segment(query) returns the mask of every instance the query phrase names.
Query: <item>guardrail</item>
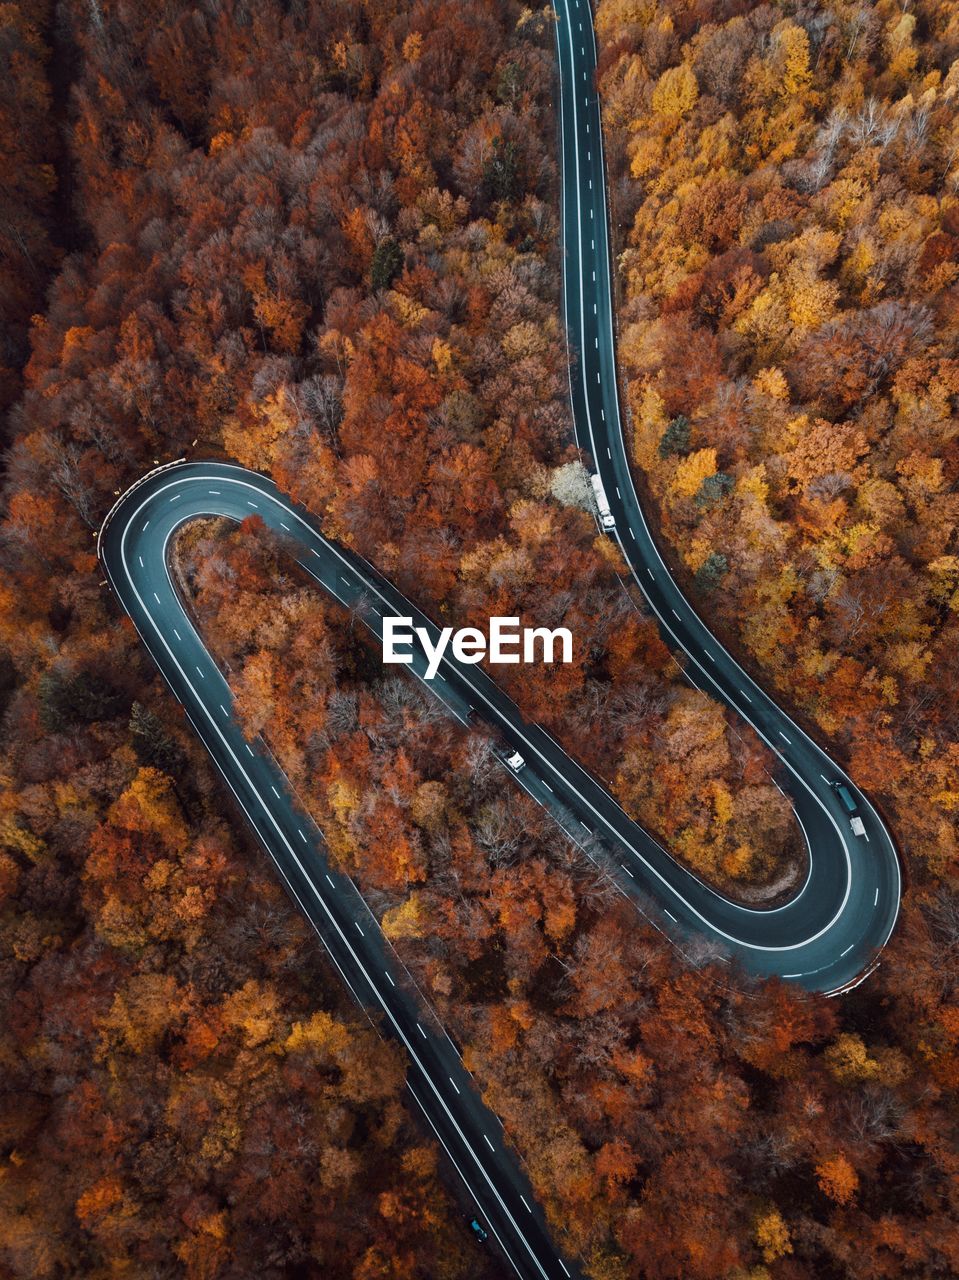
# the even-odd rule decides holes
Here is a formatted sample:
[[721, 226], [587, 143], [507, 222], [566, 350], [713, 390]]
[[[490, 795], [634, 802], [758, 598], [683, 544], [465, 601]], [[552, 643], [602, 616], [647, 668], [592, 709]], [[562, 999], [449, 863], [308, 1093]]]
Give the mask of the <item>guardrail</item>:
[[97, 535], [97, 558], [101, 559], [101, 545], [103, 536], [109, 523], [119, 507], [125, 500], [129, 494], [156, 475], [180, 465], [188, 461], [184, 455], [172, 461], [159, 465], [143, 475], [125, 490], [115, 501], [102, 522]]

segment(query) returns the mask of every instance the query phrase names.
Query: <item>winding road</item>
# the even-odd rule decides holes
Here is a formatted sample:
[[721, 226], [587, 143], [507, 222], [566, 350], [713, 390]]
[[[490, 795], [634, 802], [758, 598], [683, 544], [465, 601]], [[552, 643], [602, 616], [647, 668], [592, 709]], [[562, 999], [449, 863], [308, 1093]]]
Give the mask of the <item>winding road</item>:
[[[557, 33], [561, 87], [565, 313], [571, 352], [571, 391], [578, 444], [599, 469], [617, 525], [613, 533], [638, 584], [691, 681], [731, 706], [771, 746], [781, 765], [778, 782], [789, 796], [809, 846], [809, 875], [799, 894], [779, 909], [750, 909], [728, 901], [677, 864], [545, 730], [525, 721], [516, 705], [479, 669], [446, 656], [429, 688], [460, 721], [474, 716], [497, 730], [527, 761], [515, 779], [589, 853], [603, 846], [626, 894], [682, 948], [695, 936], [709, 939], [719, 958], [829, 994], [854, 986], [875, 963], [897, 920], [901, 888], [899, 864], [891, 837], [871, 804], [807, 735], [782, 712], [713, 637], [677, 587], [650, 534], [631, 479], [617, 397], [609, 245], [599, 105], [594, 88], [595, 42], [587, 0], [560, 0]], [[579, 1275], [576, 1264], [557, 1253], [525, 1175], [451, 1042], [413, 985], [351, 880], [330, 868], [321, 837], [262, 740], [247, 741], [236, 721], [230, 689], [187, 615], [168, 568], [169, 541], [179, 525], [201, 516], [222, 516], [238, 521], [255, 512], [287, 541], [290, 553], [314, 579], [380, 637], [384, 615], [408, 616], [436, 636], [437, 628], [361, 557], [323, 537], [316, 520], [263, 476], [226, 463], [179, 460], [142, 478], [118, 500], [101, 529], [97, 547], [108, 579], [256, 834], [357, 1000], [408, 1053], [408, 1087], [517, 1276], [554, 1280]], [[833, 783], [843, 781], [855, 800], [865, 833], [856, 837]], [[427, 660], [418, 652], [411, 670], [422, 678]]]

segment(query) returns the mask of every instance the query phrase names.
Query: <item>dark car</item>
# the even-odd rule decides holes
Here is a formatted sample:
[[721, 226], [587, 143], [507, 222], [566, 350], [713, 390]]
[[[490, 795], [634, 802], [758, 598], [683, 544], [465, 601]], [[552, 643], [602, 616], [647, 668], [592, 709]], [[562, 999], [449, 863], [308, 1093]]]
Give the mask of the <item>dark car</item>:
[[857, 810], [857, 804], [853, 796], [843, 782], [833, 782], [832, 786], [839, 796], [841, 801], [849, 814], [854, 814]]
[[488, 1232], [483, 1228], [478, 1220], [475, 1218], [470, 1221], [470, 1226], [477, 1240], [481, 1243], [487, 1242], [488, 1237]]

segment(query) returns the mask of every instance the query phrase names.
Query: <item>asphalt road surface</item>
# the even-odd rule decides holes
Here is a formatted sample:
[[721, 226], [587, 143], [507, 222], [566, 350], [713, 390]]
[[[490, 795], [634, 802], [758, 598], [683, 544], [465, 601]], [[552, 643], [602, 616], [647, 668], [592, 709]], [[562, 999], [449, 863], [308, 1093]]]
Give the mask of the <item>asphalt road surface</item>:
[[[687, 871], [626, 815], [602, 785], [567, 754], [544, 729], [525, 721], [516, 706], [481, 669], [445, 657], [430, 689], [459, 720], [479, 719], [525, 758], [515, 782], [551, 811], [568, 836], [618, 877], [620, 889], [682, 949], [709, 953], [761, 975], [777, 975], [819, 992], [848, 990], [871, 970], [897, 919], [901, 889], [899, 864], [890, 835], [870, 802], [810, 738], [779, 709], [716, 641], [676, 585], [649, 532], [630, 476], [616, 390], [607, 218], [599, 108], [594, 86], [595, 44], [587, 0], [560, 0], [557, 36], [561, 82], [565, 312], [571, 355], [571, 392], [578, 443], [599, 470], [615, 521], [614, 535], [665, 635], [692, 682], [724, 701], [758, 732], [779, 758], [779, 784], [790, 798], [809, 847], [809, 878], [790, 902], [775, 909], [749, 908], [730, 902]], [[350, 879], [331, 871], [320, 835], [261, 739], [246, 741], [236, 721], [229, 687], [192, 625], [170, 577], [166, 556], [172, 533], [187, 520], [214, 515], [239, 521], [254, 512], [288, 541], [291, 556], [378, 637], [384, 615], [409, 616], [436, 636], [434, 625], [363, 559], [323, 537], [315, 520], [264, 476], [222, 462], [179, 462], [150, 473], [124, 494], [105, 521], [97, 546], [109, 580], [244, 814], [354, 995], [384, 1033], [400, 1041], [409, 1057], [409, 1090], [456, 1169], [482, 1223], [520, 1277], [578, 1276], [575, 1262], [560, 1257], [516, 1157], [503, 1143], [501, 1123], [484, 1105], [455, 1047], [418, 993]], [[865, 834], [856, 837], [833, 783], [842, 780], [850, 788]], [[426, 658], [419, 652], [410, 671], [423, 676]]]
[[574, 1263], [559, 1256], [515, 1154], [504, 1146], [502, 1123], [485, 1105], [459, 1053], [393, 951], [352, 880], [330, 867], [322, 836], [296, 798], [288, 780], [260, 738], [248, 741], [238, 725], [228, 684], [192, 624], [169, 574], [167, 554], [172, 534], [186, 521], [213, 514], [239, 521], [255, 513], [287, 539], [291, 554], [328, 592], [372, 624], [391, 606], [379, 593], [379, 580], [365, 563], [322, 538], [305, 512], [283, 497], [268, 478], [224, 464], [193, 463], [158, 469], [125, 494], [102, 530], [99, 551], [111, 584], [249, 823], [273, 861], [288, 890], [316, 930], [344, 981], [383, 1034], [400, 1041], [408, 1058], [407, 1083], [412, 1096], [457, 1171], [480, 1224], [500, 1246], [516, 1274], [527, 1280], [560, 1280], [580, 1274]]
[[[564, 306], [572, 360], [571, 387], [577, 441], [600, 475], [615, 523], [614, 536], [671, 649], [679, 656], [690, 682], [723, 701], [745, 720], [778, 756], [778, 782], [791, 801], [809, 848], [809, 875], [800, 893], [776, 911], [735, 907], [687, 874], [677, 877], [661, 856], [622, 860], [659, 902], [669, 930], [680, 924], [725, 947], [752, 971], [791, 979], [812, 990], [834, 993], [854, 985], [873, 965], [896, 924], [901, 894], [900, 866], [891, 836], [872, 804], [798, 725], [787, 717], [715, 639], [675, 583], [645, 520], [630, 472], [617, 392], [608, 222], [599, 101], [595, 89], [596, 46], [588, 0], [559, 0], [556, 36], [561, 73], [564, 269]], [[865, 831], [861, 837], [853, 833], [849, 814], [832, 784], [842, 782], [851, 792]]]

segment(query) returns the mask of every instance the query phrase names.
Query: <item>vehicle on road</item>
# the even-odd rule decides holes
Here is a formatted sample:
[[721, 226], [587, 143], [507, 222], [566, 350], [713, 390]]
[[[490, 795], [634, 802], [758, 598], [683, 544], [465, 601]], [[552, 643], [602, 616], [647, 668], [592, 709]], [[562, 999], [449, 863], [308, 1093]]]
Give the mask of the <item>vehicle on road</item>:
[[602, 526], [605, 530], [611, 530], [615, 528], [615, 520], [611, 512], [603, 484], [599, 475], [594, 473], [590, 477], [594, 495]]
[[833, 788], [837, 793], [842, 803], [849, 814], [855, 814], [859, 808], [852, 794], [844, 783], [837, 781], [831, 784]]
[[850, 818], [850, 825], [853, 832], [857, 837], [866, 835], [864, 823], [858, 813], [858, 806], [855, 798], [845, 784], [837, 781], [830, 784], [837, 793]]
[[476, 1218], [473, 1218], [470, 1223], [470, 1227], [479, 1243], [485, 1243], [488, 1238], [488, 1232], [484, 1229]]
[[505, 762], [509, 768], [518, 773], [525, 765], [525, 758], [519, 753], [515, 751], [505, 757]]

